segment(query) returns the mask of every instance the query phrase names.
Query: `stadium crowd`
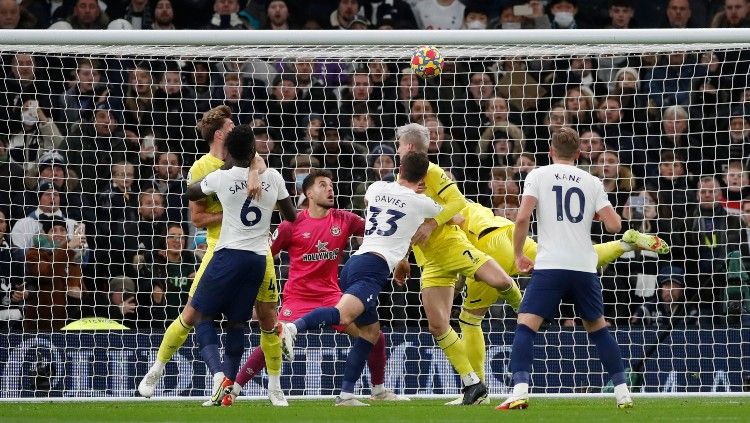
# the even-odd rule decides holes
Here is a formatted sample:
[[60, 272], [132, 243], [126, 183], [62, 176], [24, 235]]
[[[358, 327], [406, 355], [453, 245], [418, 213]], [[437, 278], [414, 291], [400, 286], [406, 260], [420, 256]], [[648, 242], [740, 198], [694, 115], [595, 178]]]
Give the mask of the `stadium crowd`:
[[[55, 330], [82, 316], [107, 316], [136, 328], [162, 328], [178, 315], [205, 247], [205, 235], [191, 226], [184, 194], [187, 169], [208, 148], [194, 130], [201, 113], [219, 104], [229, 105], [235, 122], [253, 125], [257, 150], [271, 167], [281, 170], [294, 194], [311, 168], [325, 168], [335, 172], [337, 207], [362, 212], [364, 191], [372, 181], [393, 179], [397, 164], [393, 129], [413, 121], [430, 128], [430, 159], [450, 172], [468, 197], [513, 220], [526, 173], [548, 163], [548, 139], [565, 125], [577, 129], [584, 144], [579, 166], [602, 178], [610, 200], [629, 228], [659, 235], [673, 247], [667, 257], [632, 251], [602, 271], [607, 316], [614, 325], [727, 324], [750, 310], [750, 173], [749, 50], [723, 50], [686, 53], [551, 57], [451, 58], [439, 79], [424, 81], [413, 74], [406, 62], [372, 60], [349, 62], [304, 58], [282, 61], [226, 59], [166, 60], [150, 58], [6, 54], [0, 60], [0, 323], [7, 330]], [[558, 0], [543, 1], [375, 0], [304, 1], [300, 0], [96, 1], [0, 0], [0, 28], [149, 29], [452, 29], [519, 28], [750, 27], [750, 2], [744, 0], [592, 1]], [[380, 296], [385, 325], [422, 324], [416, 278]], [[576, 324], [563, 309], [562, 325]], [[599, 232], [594, 242], [616, 239]], [[502, 318], [506, 309], [498, 308], [493, 315]]]

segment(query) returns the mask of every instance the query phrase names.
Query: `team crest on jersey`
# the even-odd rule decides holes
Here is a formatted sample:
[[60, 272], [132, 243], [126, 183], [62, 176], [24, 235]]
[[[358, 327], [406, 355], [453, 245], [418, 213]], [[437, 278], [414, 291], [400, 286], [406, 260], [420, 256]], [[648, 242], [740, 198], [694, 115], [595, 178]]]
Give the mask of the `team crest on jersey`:
[[334, 236], [339, 236], [341, 233], [341, 228], [338, 226], [333, 226], [331, 229], [331, 234]]
[[310, 238], [311, 234], [310, 232], [305, 232], [302, 234], [303, 238], [308, 239]]
[[288, 308], [286, 308], [282, 311], [282, 315], [286, 317], [288, 317], [292, 315], [292, 311]]

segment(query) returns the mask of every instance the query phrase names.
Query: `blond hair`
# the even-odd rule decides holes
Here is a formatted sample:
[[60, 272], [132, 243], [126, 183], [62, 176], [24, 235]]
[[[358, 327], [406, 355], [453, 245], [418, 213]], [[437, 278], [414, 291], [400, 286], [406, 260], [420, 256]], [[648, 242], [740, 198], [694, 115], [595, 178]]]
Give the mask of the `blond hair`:
[[226, 119], [231, 119], [231, 109], [225, 105], [220, 105], [205, 112], [197, 125], [197, 130], [203, 139], [210, 144], [214, 141], [214, 133], [222, 128]]

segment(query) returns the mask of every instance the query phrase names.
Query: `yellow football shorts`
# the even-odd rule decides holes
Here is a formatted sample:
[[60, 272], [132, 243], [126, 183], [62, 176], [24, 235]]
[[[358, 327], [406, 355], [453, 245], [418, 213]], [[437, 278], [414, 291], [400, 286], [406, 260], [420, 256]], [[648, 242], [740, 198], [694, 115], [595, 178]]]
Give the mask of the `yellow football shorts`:
[[430, 240], [435, 243], [429, 248], [433, 253], [429, 256], [425, 256], [426, 261], [421, 269], [421, 289], [433, 287], [455, 287], [456, 277], [460, 273], [468, 278], [472, 277], [479, 268], [492, 258], [485, 254], [469, 242], [464, 232], [454, 225], [444, 231], [444, 236], [439, 240]]

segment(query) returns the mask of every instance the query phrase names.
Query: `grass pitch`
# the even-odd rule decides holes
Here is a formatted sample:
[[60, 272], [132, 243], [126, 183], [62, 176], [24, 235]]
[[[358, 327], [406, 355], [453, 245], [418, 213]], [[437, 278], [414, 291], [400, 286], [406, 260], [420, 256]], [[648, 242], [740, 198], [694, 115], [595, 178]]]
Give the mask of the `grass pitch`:
[[166, 401], [111, 402], [0, 403], [0, 422], [198, 422], [243, 421], [266, 422], [308, 422], [313, 421], [358, 423], [369, 422], [460, 422], [537, 421], [558, 423], [569, 422], [689, 422], [750, 422], [750, 397], [686, 397], [682, 398], [635, 398], [635, 408], [628, 410], [616, 410], [613, 398], [569, 399], [534, 398], [528, 410], [498, 412], [494, 408], [500, 401], [493, 400], [490, 405], [466, 407], [444, 407], [444, 400], [415, 400], [398, 403], [376, 403], [369, 407], [352, 408], [334, 407], [332, 400], [292, 400], [289, 408], [276, 408], [264, 401], [239, 401], [230, 408], [201, 408], [200, 400], [172, 402]]

